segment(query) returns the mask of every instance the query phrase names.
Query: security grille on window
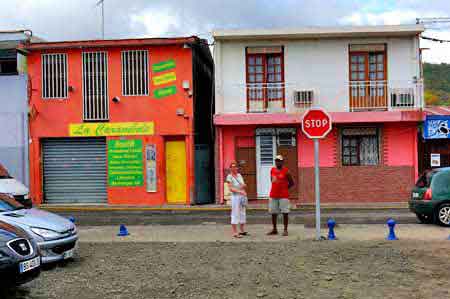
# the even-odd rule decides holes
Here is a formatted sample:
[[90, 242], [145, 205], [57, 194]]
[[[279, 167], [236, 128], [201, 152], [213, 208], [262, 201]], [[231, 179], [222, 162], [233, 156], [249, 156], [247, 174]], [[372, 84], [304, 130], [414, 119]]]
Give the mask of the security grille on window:
[[68, 91], [67, 60], [67, 54], [42, 54], [42, 97], [46, 99], [59, 98], [67, 98]]
[[342, 164], [348, 166], [360, 166], [379, 165], [379, 137], [377, 128], [348, 128], [342, 130]]
[[296, 131], [295, 129], [287, 128], [280, 128], [282, 129], [277, 129], [277, 144], [280, 146], [296, 146]]
[[297, 91], [294, 91], [294, 105], [301, 108], [305, 107], [305, 108], [309, 107], [313, 104], [314, 94], [313, 90], [301, 90]]
[[83, 60], [83, 110], [84, 120], [91, 121], [104, 121], [109, 119], [108, 85], [108, 77], [107, 56], [107, 52], [84, 52], [82, 56]]
[[124, 96], [137, 96], [148, 95], [148, 50], [131, 50], [129, 51], [122, 51], [122, 92]]

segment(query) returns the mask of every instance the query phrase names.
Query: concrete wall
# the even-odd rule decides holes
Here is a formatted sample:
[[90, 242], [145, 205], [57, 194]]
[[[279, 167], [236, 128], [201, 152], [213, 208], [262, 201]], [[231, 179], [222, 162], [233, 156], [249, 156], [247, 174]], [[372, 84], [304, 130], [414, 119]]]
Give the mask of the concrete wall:
[[28, 186], [29, 181], [28, 140], [28, 133], [27, 98], [27, 78], [24, 74], [17, 76], [0, 76], [0, 137], [0, 162], [9, 170], [10, 174]]
[[313, 89], [319, 104], [330, 112], [348, 111], [349, 107], [349, 44], [387, 44], [387, 77], [390, 85], [397, 87], [409, 87], [414, 77], [419, 77], [418, 43], [416, 37], [398, 37], [392, 38], [348, 39], [295, 40], [263, 41], [216, 41], [214, 52], [216, 67], [216, 113], [241, 113], [246, 112], [246, 91], [245, 87], [246, 79], [245, 47], [280, 45], [284, 46], [285, 77], [286, 89], [286, 106], [288, 112], [296, 112], [293, 102], [293, 90]]

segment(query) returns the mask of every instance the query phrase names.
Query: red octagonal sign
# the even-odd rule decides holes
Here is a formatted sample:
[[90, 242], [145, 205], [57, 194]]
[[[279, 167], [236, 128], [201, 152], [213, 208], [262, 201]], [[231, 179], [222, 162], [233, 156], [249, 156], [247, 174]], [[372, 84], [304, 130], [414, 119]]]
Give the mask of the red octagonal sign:
[[305, 112], [302, 121], [302, 131], [306, 134], [308, 138], [323, 138], [331, 131], [332, 127], [332, 121], [330, 115], [325, 111], [319, 108], [312, 108]]

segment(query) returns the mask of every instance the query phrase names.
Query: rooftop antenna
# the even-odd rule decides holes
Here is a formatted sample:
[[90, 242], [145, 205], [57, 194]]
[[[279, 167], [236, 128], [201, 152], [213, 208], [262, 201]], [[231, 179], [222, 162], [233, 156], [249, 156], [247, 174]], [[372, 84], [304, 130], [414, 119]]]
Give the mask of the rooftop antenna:
[[97, 6], [101, 5], [101, 33], [102, 39], [105, 39], [105, 36], [104, 32], [105, 34], [104, 25], [104, 0], [100, 0], [96, 3], [96, 7]]

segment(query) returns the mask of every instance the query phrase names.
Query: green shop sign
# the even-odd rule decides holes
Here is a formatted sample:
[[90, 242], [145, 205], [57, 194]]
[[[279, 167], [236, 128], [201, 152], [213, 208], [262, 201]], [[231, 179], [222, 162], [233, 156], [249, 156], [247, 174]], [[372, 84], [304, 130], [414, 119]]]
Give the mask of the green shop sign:
[[154, 90], [154, 97], [157, 99], [161, 99], [161, 98], [176, 94], [177, 93], [177, 89], [176, 86], [170, 86], [166, 87], [157, 89]]
[[108, 184], [112, 187], [126, 187], [143, 186], [144, 182], [143, 173], [144, 168], [143, 165], [143, 147], [142, 140], [108, 140]]
[[176, 67], [176, 64], [174, 60], [172, 59], [169, 60], [160, 62], [152, 65], [152, 71], [156, 73], [156, 72], [160, 72], [172, 69]]

